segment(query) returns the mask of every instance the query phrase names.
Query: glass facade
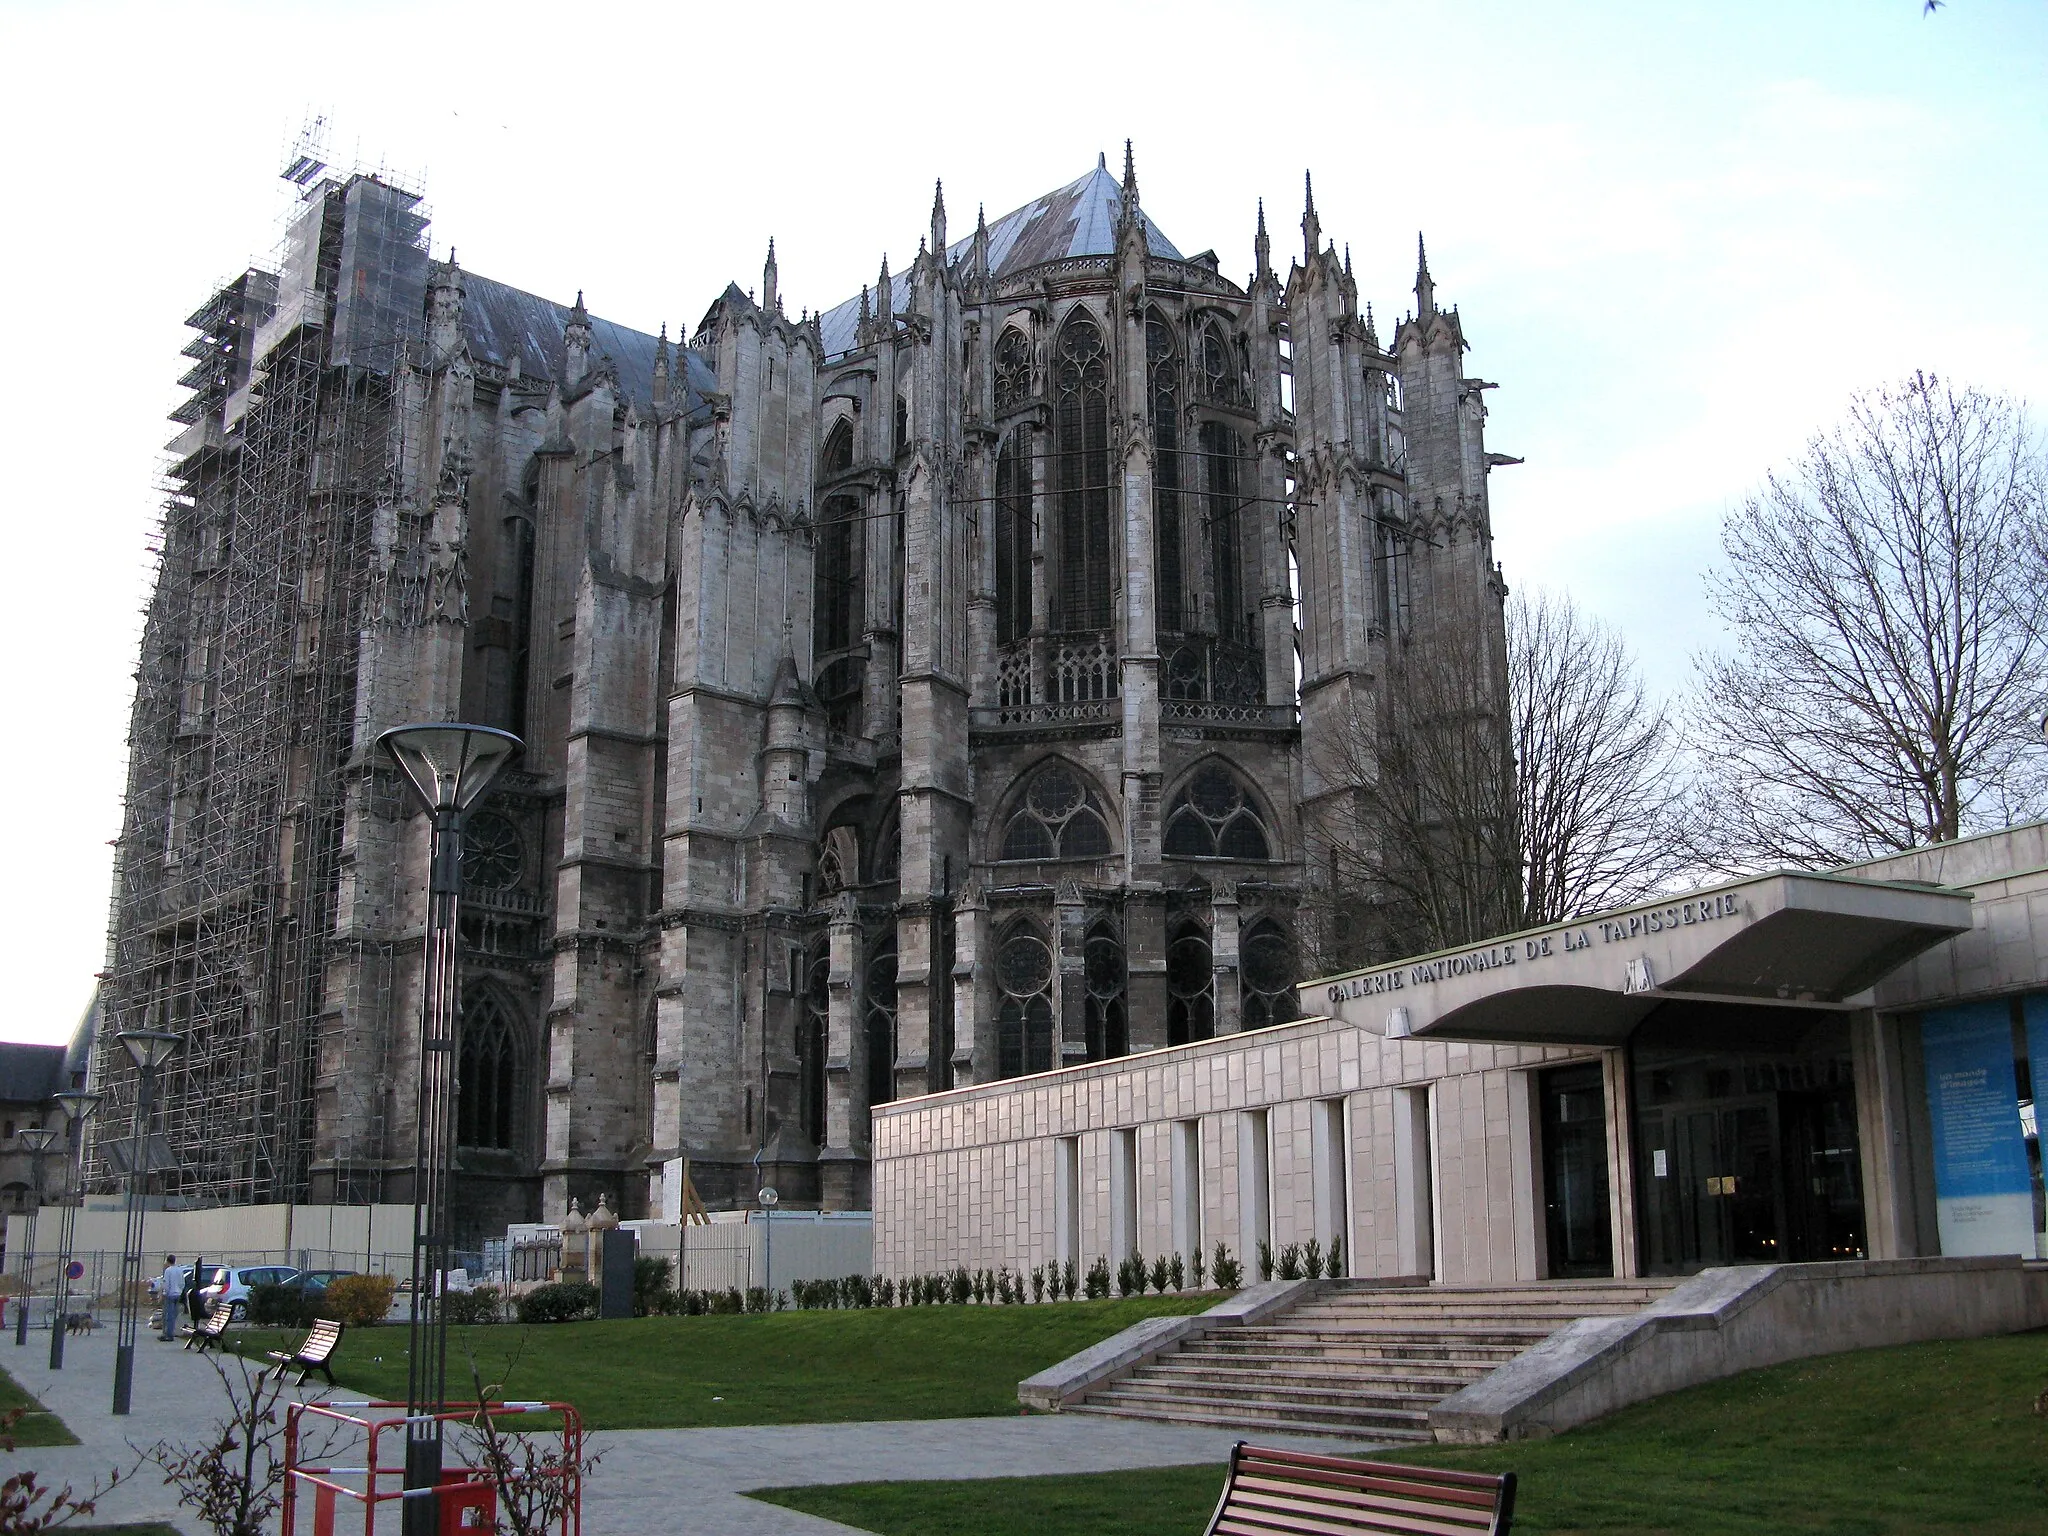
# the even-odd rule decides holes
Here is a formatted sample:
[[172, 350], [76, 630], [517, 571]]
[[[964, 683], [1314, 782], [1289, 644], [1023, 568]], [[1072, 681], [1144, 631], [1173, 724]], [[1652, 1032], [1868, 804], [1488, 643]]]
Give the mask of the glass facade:
[[1688, 1274], [1713, 1265], [1855, 1259], [1868, 1256], [1849, 1027], [1842, 1014], [1670, 1004], [1639, 1028], [1630, 1045], [1640, 1257], [1646, 1275]]
[[1614, 1274], [1604, 1071], [1599, 1061], [1546, 1070], [1538, 1076], [1544, 1185], [1548, 1278], [1608, 1277]]

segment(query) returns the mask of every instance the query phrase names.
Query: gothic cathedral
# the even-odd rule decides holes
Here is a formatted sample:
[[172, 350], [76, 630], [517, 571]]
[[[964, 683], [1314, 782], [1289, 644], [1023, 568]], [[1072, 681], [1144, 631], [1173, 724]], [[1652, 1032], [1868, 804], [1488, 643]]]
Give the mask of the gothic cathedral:
[[[793, 1206], [864, 1207], [872, 1104], [1285, 1022], [1320, 943], [1318, 807], [1365, 789], [1375, 751], [1313, 749], [1386, 713], [1406, 656], [1447, 648], [1484, 658], [1486, 707], [1504, 713], [1503, 583], [1492, 557], [1481, 381], [1464, 376], [1462, 327], [1419, 262], [1415, 309], [1385, 347], [1309, 197], [1300, 259], [1276, 271], [1261, 209], [1249, 281], [1230, 280], [1211, 251], [1185, 256], [1143, 212], [1128, 150], [1121, 180], [1106, 165], [954, 241], [941, 194], [915, 260], [833, 309], [787, 315], [771, 242], [758, 294], [728, 286], [683, 345], [430, 261], [417, 197], [383, 178], [309, 173], [278, 271], [251, 269], [200, 307], [140, 671], [105, 1000], [114, 1029], [150, 1024], [185, 1034], [164, 1112], [184, 1193], [234, 1200], [409, 1200], [425, 833], [368, 747], [382, 728], [416, 719], [469, 719], [519, 733], [526, 754], [467, 830], [457, 1163], [469, 1237], [607, 1195], [626, 1215], [676, 1214], [684, 1171], [711, 1206], [745, 1205], [768, 1182]], [[107, 1030], [100, 1074], [118, 1104], [133, 1078]]]

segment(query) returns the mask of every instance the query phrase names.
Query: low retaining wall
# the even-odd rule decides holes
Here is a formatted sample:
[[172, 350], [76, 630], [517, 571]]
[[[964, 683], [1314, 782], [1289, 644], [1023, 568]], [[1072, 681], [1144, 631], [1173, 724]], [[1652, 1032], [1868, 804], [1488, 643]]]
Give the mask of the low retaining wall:
[[1649, 1398], [1758, 1367], [1836, 1352], [1937, 1339], [1989, 1336], [2048, 1326], [2048, 1270], [2025, 1268], [2017, 1257], [1930, 1258], [1707, 1269], [1635, 1315], [1580, 1319], [1485, 1377], [1445, 1399], [1430, 1414], [1430, 1427], [1440, 1443], [1486, 1443], [1551, 1435]]

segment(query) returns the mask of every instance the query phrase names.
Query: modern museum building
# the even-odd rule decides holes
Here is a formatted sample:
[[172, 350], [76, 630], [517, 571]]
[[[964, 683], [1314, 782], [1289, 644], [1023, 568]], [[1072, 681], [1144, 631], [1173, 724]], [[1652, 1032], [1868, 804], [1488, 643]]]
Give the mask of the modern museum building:
[[960, 1266], [1028, 1271], [1043, 1263], [1233, 1250], [1251, 1271], [1260, 1244], [1339, 1246], [1344, 1274], [1491, 1286], [1544, 1279], [1684, 1275], [1715, 1265], [2048, 1252], [2029, 1062], [2048, 1054], [2048, 827], [2036, 823], [1825, 873], [1773, 873], [1302, 986], [1300, 1021], [875, 1107], [873, 1198], [877, 1271], [897, 1275]]

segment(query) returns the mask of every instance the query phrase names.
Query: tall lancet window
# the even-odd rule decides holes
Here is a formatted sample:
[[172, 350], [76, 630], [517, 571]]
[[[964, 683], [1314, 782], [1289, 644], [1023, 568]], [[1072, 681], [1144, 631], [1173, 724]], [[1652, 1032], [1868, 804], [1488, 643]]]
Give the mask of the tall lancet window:
[[1157, 626], [1163, 631], [1178, 632], [1186, 629], [1180, 450], [1182, 386], [1180, 362], [1171, 325], [1158, 310], [1148, 311], [1146, 327], [1149, 399], [1155, 458], [1153, 474], [1156, 545]]
[[1019, 329], [1011, 327], [1005, 329], [994, 350], [994, 401], [997, 412], [1013, 410], [1027, 403], [1032, 393], [1030, 343]]
[[521, 1054], [510, 1016], [494, 995], [483, 993], [466, 1009], [463, 1021], [457, 1075], [457, 1144], [464, 1147], [510, 1150], [518, 1146], [522, 1074]]
[[[861, 625], [859, 566], [861, 543], [859, 536], [861, 503], [857, 496], [839, 495], [826, 498], [818, 527], [814, 574], [815, 654], [825, 654], [851, 647]], [[850, 425], [842, 420], [828, 437], [823, 459], [823, 476], [828, 480], [852, 467], [852, 436]]]
[[1209, 559], [1212, 573], [1217, 632], [1225, 639], [1256, 645], [1259, 636], [1249, 604], [1243, 564], [1241, 526], [1250, 507], [1242, 488], [1249, 479], [1244, 462], [1245, 448], [1243, 436], [1224, 422], [1210, 421], [1202, 423], [1200, 437], [1208, 487], [1207, 526]]
[[1032, 626], [1032, 521], [1027, 428], [1020, 428], [1005, 441], [997, 460], [995, 495], [995, 569], [998, 641], [1005, 644], [1030, 634]]
[[1068, 631], [1104, 630], [1111, 627], [1111, 591], [1110, 456], [1108, 442], [1108, 361], [1100, 329], [1084, 313], [1076, 312], [1059, 333], [1054, 366], [1055, 473], [1060, 537], [1059, 626]]

